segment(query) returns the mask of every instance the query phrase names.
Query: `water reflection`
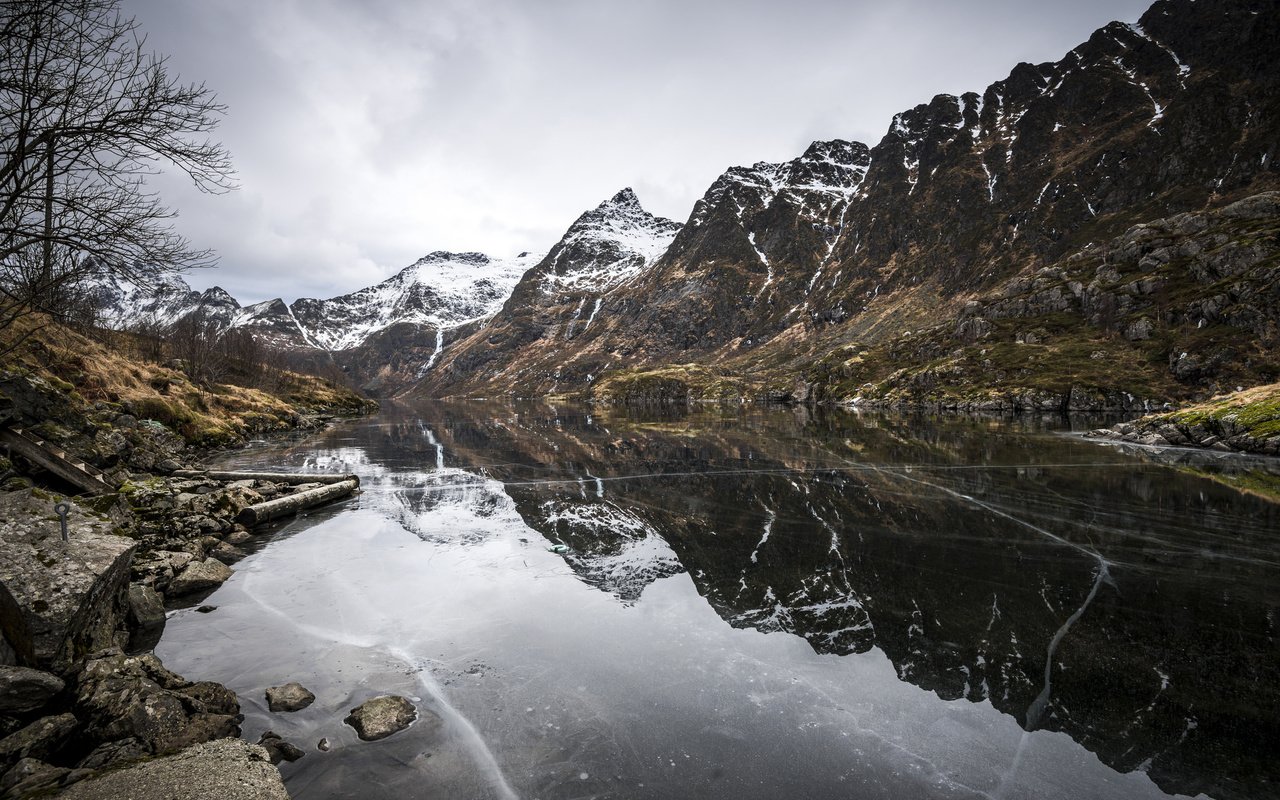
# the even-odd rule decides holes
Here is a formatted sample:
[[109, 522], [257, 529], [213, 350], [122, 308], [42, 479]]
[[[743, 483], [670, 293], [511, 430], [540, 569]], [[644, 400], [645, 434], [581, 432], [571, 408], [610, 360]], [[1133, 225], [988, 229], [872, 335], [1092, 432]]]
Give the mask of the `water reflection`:
[[[320, 439], [267, 450], [270, 460], [318, 470], [355, 470], [364, 475], [366, 494], [361, 501], [426, 541], [457, 547], [479, 546], [501, 532], [527, 526], [583, 581], [628, 607], [658, 580], [685, 572], [698, 593], [730, 627], [801, 636], [818, 654], [884, 653], [900, 680], [955, 701], [988, 702], [1027, 730], [1060, 730], [1121, 773], [1143, 771], [1165, 791], [1225, 798], [1273, 796], [1277, 771], [1269, 742], [1280, 741], [1280, 656], [1275, 629], [1280, 505], [1229, 486], [1232, 473], [1267, 472], [1266, 462], [1232, 459], [1194, 463], [1201, 475], [1061, 434], [1061, 421], [903, 418], [755, 409], [672, 414], [614, 413], [555, 407], [464, 404], [388, 410], [378, 420], [339, 428]], [[232, 458], [248, 464], [265, 456], [251, 452]]]

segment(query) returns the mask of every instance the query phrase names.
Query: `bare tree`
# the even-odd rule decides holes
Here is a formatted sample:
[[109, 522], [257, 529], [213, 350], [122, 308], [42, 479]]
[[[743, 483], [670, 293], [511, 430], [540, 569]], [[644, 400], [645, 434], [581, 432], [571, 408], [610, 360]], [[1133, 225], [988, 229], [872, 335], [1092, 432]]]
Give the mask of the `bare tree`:
[[210, 263], [211, 253], [195, 249], [168, 224], [173, 215], [147, 187], [147, 178], [167, 165], [185, 172], [201, 190], [216, 193], [234, 188], [233, 172], [227, 150], [207, 138], [225, 110], [203, 84], [182, 84], [168, 71], [165, 58], [147, 51], [136, 21], [121, 14], [117, 0], [0, 0], [0, 213], [0, 323], [10, 323], [26, 309], [58, 313], [63, 289], [102, 269], [138, 285], [150, 285], [164, 275]]
[[193, 381], [203, 384], [212, 384], [222, 380], [228, 367], [228, 360], [221, 343], [223, 336], [222, 327], [218, 321], [198, 312], [185, 316], [169, 327], [166, 336], [171, 356], [182, 362], [182, 369]]

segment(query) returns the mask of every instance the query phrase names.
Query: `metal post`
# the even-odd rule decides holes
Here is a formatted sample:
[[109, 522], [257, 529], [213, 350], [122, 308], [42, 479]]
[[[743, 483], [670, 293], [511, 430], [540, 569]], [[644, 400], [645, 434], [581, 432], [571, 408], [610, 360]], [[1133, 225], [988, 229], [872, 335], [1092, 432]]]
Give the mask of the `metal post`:
[[71, 507], [67, 502], [60, 502], [54, 506], [54, 510], [58, 514], [60, 519], [61, 535], [63, 542], [69, 542], [68, 527], [67, 517]]

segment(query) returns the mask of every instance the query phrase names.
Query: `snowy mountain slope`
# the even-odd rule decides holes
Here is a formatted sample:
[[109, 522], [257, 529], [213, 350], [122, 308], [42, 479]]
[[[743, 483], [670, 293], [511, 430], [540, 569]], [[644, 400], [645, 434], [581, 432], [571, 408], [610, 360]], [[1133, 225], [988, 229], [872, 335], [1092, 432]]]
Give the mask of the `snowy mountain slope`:
[[543, 260], [523, 277], [499, 312], [474, 333], [445, 350], [437, 366], [423, 375], [433, 391], [466, 392], [490, 382], [503, 385], [503, 391], [521, 393], [530, 375], [553, 379], [581, 338], [590, 335], [611, 295], [625, 292], [662, 258], [681, 230], [680, 224], [645, 212], [633, 190], [626, 188], [578, 217]]
[[145, 322], [167, 326], [192, 313], [200, 312], [231, 328], [248, 328], [276, 347], [336, 351], [357, 348], [374, 334], [399, 324], [423, 325], [435, 331], [451, 329], [492, 315], [500, 308], [523, 273], [539, 261], [539, 256], [525, 253], [510, 259], [494, 259], [479, 253], [452, 254], [438, 251], [429, 254], [386, 281], [349, 294], [325, 300], [301, 299], [289, 305], [279, 298], [243, 306], [218, 286], [200, 293], [176, 276], [158, 287], [139, 287], [106, 277], [97, 281], [94, 287], [108, 326], [124, 329]]
[[549, 264], [539, 266], [542, 290], [549, 294], [580, 291], [602, 294], [631, 279], [665, 252], [681, 226], [677, 223], [653, 216], [644, 210], [632, 189], [626, 188], [578, 218], [548, 255]]
[[203, 292], [195, 291], [180, 277], [169, 277], [156, 286], [144, 287], [121, 281], [105, 273], [93, 279], [90, 289], [97, 299], [104, 324], [115, 329], [130, 328], [141, 324], [167, 326], [197, 310], [202, 310], [207, 316], [228, 325], [241, 311], [239, 303], [220, 287], [213, 287]]
[[334, 351], [355, 348], [372, 335], [400, 322], [428, 326], [435, 330], [447, 330], [496, 313], [524, 273], [541, 259], [541, 255], [525, 253], [511, 259], [497, 259], [478, 253], [450, 253], [436, 250], [386, 281], [352, 293], [326, 300], [300, 299], [289, 307], [305, 337], [312, 346]]

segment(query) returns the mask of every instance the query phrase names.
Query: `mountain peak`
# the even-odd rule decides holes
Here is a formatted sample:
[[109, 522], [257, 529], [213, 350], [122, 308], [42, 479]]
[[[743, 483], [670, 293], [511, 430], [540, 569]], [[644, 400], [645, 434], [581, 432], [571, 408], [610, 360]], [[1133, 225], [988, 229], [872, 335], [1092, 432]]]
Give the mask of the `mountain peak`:
[[641, 208], [640, 202], [632, 187], [626, 187], [616, 193], [613, 197], [601, 204], [601, 207], [608, 206], [624, 206]]

